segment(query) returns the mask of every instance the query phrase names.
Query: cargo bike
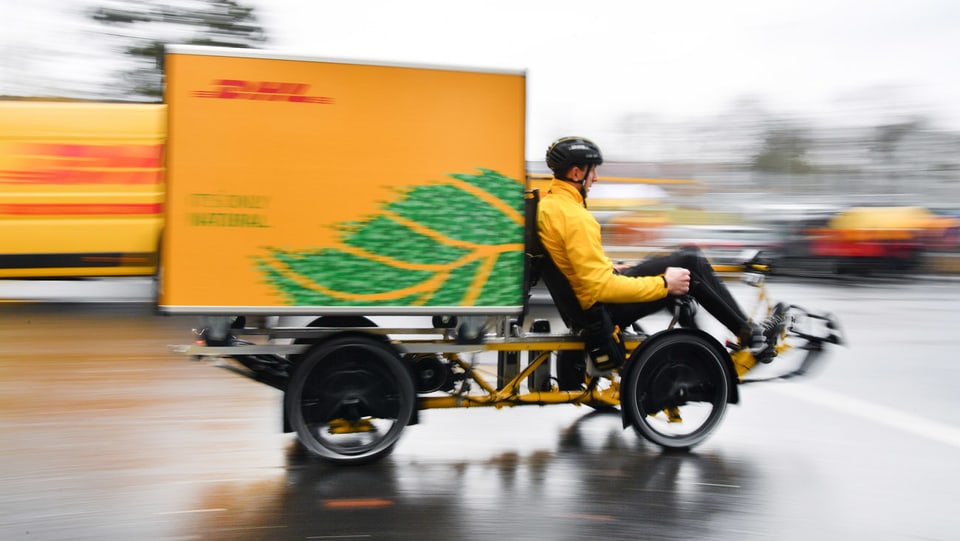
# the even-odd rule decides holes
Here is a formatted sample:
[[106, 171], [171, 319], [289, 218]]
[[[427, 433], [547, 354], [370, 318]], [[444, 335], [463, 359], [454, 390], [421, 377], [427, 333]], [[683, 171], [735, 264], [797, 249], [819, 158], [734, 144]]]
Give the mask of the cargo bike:
[[[578, 308], [568, 285], [539, 246], [533, 217], [537, 200], [527, 176], [525, 157], [525, 74], [521, 71], [418, 66], [322, 59], [261, 51], [170, 45], [165, 62], [167, 120], [165, 226], [161, 243], [158, 306], [161, 313], [200, 316], [194, 343], [174, 348], [183, 354], [209, 360], [283, 392], [283, 423], [312, 454], [340, 464], [376, 461], [391, 452], [406, 427], [420, 422], [420, 412], [431, 409], [570, 404], [599, 409], [619, 408], [625, 426], [664, 448], [685, 449], [699, 444], [715, 430], [756, 362], [748, 350], [722, 342], [693, 325], [692, 302], [678, 298], [671, 323], [661, 330], [610, 328]], [[841, 337], [834, 317], [791, 307], [779, 349], [800, 352], [803, 364], [783, 377], [801, 374]], [[760, 310], [769, 309], [762, 277], [765, 266], [755, 259], [746, 263], [745, 274], [757, 288]]]
[[[665, 329], [648, 334], [638, 323], [628, 330], [603, 328], [597, 337], [587, 314], [580, 310], [570, 287], [535, 238], [536, 192], [527, 195], [524, 294], [528, 303], [519, 315], [491, 317], [436, 314], [425, 327], [380, 328], [368, 316], [322, 315], [303, 327], [277, 327], [260, 317], [251, 325], [245, 316], [207, 318], [205, 326], [195, 329], [196, 343], [177, 350], [201, 358], [216, 358], [229, 370], [284, 392], [284, 429], [295, 432], [301, 444], [312, 453], [334, 463], [366, 463], [389, 454], [407, 426], [418, 423], [420, 411], [441, 408], [511, 407], [529, 405], [573, 404], [599, 409], [620, 408], [624, 428], [632, 427], [638, 435], [666, 449], [688, 449], [703, 441], [718, 427], [728, 404], [738, 403], [740, 384], [805, 375], [831, 345], [843, 343], [837, 319], [829, 314], [818, 314], [790, 304], [777, 348], [778, 358], [797, 351], [789, 363], [795, 368], [759, 381], [746, 376], [758, 364], [752, 352], [735, 342], [723, 343], [695, 325], [696, 302], [686, 297], [676, 299], [670, 323]], [[743, 263], [743, 281], [757, 288], [758, 315], [766, 316], [770, 309], [764, 277], [769, 268], [756, 253]], [[558, 318], [529, 319], [529, 302], [538, 290], [557, 311]], [[481, 353], [496, 354], [495, 374], [484, 371], [477, 361]]]

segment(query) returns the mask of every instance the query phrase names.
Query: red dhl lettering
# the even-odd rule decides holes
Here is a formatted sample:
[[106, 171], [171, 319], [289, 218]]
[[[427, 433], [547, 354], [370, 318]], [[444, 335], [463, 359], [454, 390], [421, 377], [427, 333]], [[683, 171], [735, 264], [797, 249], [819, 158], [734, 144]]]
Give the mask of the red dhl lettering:
[[163, 203], [145, 203], [141, 204], [131, 203], [124, 204], [0, 204], [0, 215], [33, 216], [96, 215], [143, 215], [160, 214], [163, 210]]
[[71, 165], [89, 168], [152, 168], [161, 167], [163, 144], [145, 145], [93, 145], [71, 144], [54, 144], [36, 143], [24, 145], [20, 153], [27, 156], [50, 159], [59, 159]]
[[215, 86], [220, 87], [212, 90], [199, 90], [193, 92], [193, 97], [221, 99], [236, 99], [262, 101], [276, 101], [298, 103], [333, 104], [335, 98], [323, 96], [311, 96], [305, 95], [311, 86], [303, 83], [222, 79], [212, 82]]
[[162, 182], [162, 176], [159, 171], [149, 172], [125, 171], [100, 171], [65, 169], [46, 169], [42, 170], [16, 170], [0, 171], [0, 183], [9, 184], [45, 184], [68, 185], [95, 184], [120, 184], [125, 185], [158, 184]]
[[68, 144], [22, 144], [12, 152], [22, 161], [16, 169], [0, 170], [0, 183], [13, 184], [59, 184], [66, 185], [89, 184], [160, 184], [163, 180], [162, 166], [163, 145], [90, 145]]

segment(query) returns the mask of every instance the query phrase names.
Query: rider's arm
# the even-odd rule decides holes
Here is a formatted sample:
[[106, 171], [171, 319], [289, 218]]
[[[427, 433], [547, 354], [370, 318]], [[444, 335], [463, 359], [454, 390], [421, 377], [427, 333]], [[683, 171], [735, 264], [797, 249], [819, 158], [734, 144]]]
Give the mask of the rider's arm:
[[598, 227], [595, 240], [586, 239], [582, 242], [574, 241], [568, 245], [571, 261], [578, 275], [582, 277], [594, 301], [611, 303], [644, 302], [655, 301], [666, 297], [668, 290], [662, 275], [633, 277], [613, 273], [613, 265], [603, 252]]
[[569, 212], [557, 212], [541, 213], [538, 222], [542, 241], [560, 270], [566, 275], [582, 306], [587, 308], [596, 302], [649, 302], [664, 298], [668, 294], [662, 276], [629, 277], [614, 273], [612, 263], [603, 252], [599, 225], [589, 212], [564, 208]]

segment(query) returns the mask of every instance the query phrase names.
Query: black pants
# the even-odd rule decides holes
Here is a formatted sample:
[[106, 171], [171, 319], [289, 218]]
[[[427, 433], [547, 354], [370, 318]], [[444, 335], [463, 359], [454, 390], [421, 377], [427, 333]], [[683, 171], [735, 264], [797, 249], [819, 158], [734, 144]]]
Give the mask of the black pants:
[[[698, 248], [688, 247], [664, 256], [649, 258], [619, 273], [628, 276], [649, 276], [662, 274], [669, 267], [680, 267], [688, 269], [691, 273], [690, 294], [703, 308], [733, 333], [739, 335], [748, 325], [748, 319], [726, 287], [713, 270], [709, 262]], [[664, 309], [668, 309], [674, 307], [675, 297], [668, 296], [658, 301], [639, 303], [604, 303], [614, 323], [622, 328], [626, 328], [638, 319]]]

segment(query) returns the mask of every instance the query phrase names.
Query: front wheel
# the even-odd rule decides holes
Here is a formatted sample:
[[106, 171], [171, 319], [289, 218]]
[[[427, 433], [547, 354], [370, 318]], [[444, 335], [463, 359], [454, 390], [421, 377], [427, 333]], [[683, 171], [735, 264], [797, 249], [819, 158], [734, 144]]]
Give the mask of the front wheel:
[[382, 458], [391, 452], [403, 429], [412, 419], [416, 403], [416, 396], [412, 378], [396, 352], [381, 340], [371, 337], [353, 335], [332, 339], [319, 345], [298, 364], [285, 395], [285, 406], [290, 423], [304, 447], [315, 455], [335, 463], [366, 463]]
[[730, 382], [722, 352], [705, 337], [687, 333], [660, 336], [639, 352], [621, 385], [624, 401], [621, 405], [628, 420], [638, 434], [656, 444], [669, 449], [688, 449], [705, 440], [722, 419], [728, 399]]

